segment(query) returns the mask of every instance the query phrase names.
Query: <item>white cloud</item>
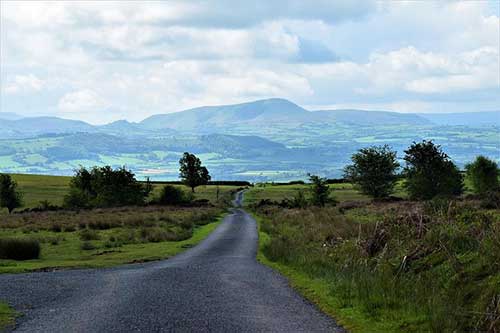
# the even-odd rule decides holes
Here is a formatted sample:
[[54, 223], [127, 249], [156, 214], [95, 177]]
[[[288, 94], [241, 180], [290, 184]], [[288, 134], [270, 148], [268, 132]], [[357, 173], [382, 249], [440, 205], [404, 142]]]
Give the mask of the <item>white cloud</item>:
[[64, 113], [71, 113], [88, 112], [99, 111], [104, 109], [109, 106], [97, 93], [91, 90], [81, 90], [65, 94], [60, 100], [58, 106], [60, 111]]
[[14, 94], [32, 92], [38, 92], [43, 88], [44, 82], [36, 76], [32, 74], [26, 75], [16, 75], [13, 80], [6, 85], [4, 89], [5, 93], [10, 94]]
[[[376, 105], [409, 109], [423, 104], [427, 110], [456, 106], [472, 110], [500, 103], [500, 98], [493, 91], [499, 88], [499, 17], [494, 15], [485, 2], [395, 1], [378, 2], [356, 1], [315, 1], [313, 5], [306, 1], [192, 1], [32, 1], [1, 1], [0, 64], [2, 108], [22, 114], [26, 110], [58, 110], [58, 114], [100, 122], [125, 117], [131, 120], [139, 120], [153, 113], [168, 112], [205, 104], [223, 104], [269, 97], [284, 97], [305, 105]], [[102, 113], [103, 108], [121, 111]]]

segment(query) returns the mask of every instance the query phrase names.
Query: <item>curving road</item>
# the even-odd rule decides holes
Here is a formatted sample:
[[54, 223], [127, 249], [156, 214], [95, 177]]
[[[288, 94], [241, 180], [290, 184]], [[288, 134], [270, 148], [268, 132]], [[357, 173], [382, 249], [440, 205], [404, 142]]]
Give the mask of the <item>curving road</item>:
[[[168, 260], [152, 263], [128, 265], [109, 269], [93, 270], [78, 270], [9, 275], [0, 275], [0, 299], [6, 300], [24, 315], [19, 318], [15, 331], [24, 332], [190, 332], [332, 332], [343, 331], [334, 321], [319, 311], [290, 288], [285, 278], [255, 261], [258, 237], [255, 221], [242, 209], [235, 208], [209, 237], [197, 246]], [[239, 193], [234, 203], [240, 208], [243, 193]]]

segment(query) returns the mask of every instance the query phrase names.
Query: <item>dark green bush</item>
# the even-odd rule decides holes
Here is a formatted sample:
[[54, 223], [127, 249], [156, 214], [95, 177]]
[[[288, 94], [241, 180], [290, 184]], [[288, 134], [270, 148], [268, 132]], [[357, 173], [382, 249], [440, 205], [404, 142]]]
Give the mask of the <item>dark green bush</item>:
[[4, 239], [0, 239], [0, 258], [2, 259], [23, 260], [38, 259], [40, 255], [41, 249], [40, 244], [37, 240], [29, 239], [6, 238]]
[[95, 250], [97, 247], [89, 241], [84, 241], [81, 245], [81, 250], [85, 250], [86, 251], [91, 250]]
[[487, 209], [500, 209], [500, 190], [496, 190], [498, 191], [490, 191], [484, 194], [481, 203], [481, 207]]
[[387, 198], [393, 193], [397, 178], [396, 172], [399, 167], [397, 160], [396, 151], [391, 150], [389, 146], [375, 146], [361, 149], [351, 157], [353, 164], [348, 166], [344, 169], [344, 177], [358, 186], [364, 194], [370, 195], [376, 199]]
[[190, 198], [185, 194], [183, 190], [179, 188], [172, 185], [165, 185], [161, 190], [160, 194], [157, 200], [158, 203], [162, 205], [181, 205], [188, 202]]
[[330, 190], [327, 179], [314, 175], [308, 175], [311, 183], [311, 190], [310, 188], [311, 196], [311, 203], [316, 206], [324, 206], [328, 203], [333, 201], [329, 198]]
[[0, 174], [0, 208], [7, 208], [10, 214], [14, 209], [22, 206], [22, 195], [17, 189], [17, 183], [13, 180], [11, 176], [7, 174]]
[[419, 143], [413, 143], [405, 152], [405, 156], [406, 166], [404, 171], [404, 175], [406, 179], [405, 186], [411, 199], [426, 200], [431, 199], [437, 196], [451, 196], [460, 195], [463, 191], [463, 177], [456, 165], [451, 161], [447, 154], [442, 151], [440, 146], [436, 145], [431, 141], [425, 140]]
[[85, 229], [81, 231], [80, 232], [79, 236], [82, 241], [99, 240], [100, 238], [99, 234], [94, 230]]
[[60, 224], [54, 223], [50, 225], [49, 230], [53, 232], [60, 233], [58, 232], [62, 232], [62, 228]]
[[152, 190], [152, 185], [148, 182], [144, 184], [136, 180], [135, 175], [130, 171], [124, 168], [113, 169], [109, 166], [103, 167], [95, 167], [89, 170], [85, 168], [78, 170], [70, 183], [70, 191], [64, 200], [64, 206], [71, 208], [108, 207], [114, 207], [132, 205], [143, 205]]
[[141, 239], [145, 242], [154, 242], [152, 243], [167, 241], [179, 241], [187, 239], [192, 236], [192, 229], [187, 230], [182, 228], [175, 228], [167, 229], [156, 227], [150, 227], [148, 228], [142, 228], [140, 232]]
[[499, 169], [497, 163], [483, 156], [478, 156], [474, 162], [466, 165], [467, 176], [471, 181], [475, 193], [480, 194], [484, 194], [488, 192], [499, 191]]

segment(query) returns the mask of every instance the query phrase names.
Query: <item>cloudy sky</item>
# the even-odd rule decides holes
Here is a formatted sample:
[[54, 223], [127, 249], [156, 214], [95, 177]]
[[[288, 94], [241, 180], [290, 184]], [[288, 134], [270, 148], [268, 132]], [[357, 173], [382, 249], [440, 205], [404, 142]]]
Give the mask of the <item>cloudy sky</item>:
[[1, 1], [0, 111], [29, 115], [52, 115], [98, 123], [121, 119], [137, 121], [153, 114], [172, 112], [196, 106], [234, 103], [272, 97], [287, 98], [309, 109], [342, 108], [382, 109], [403, 112], [438, 112], [500, 110], [500, 60], [499, 1], [389, 1], [351, 0], [347, 1], [315, 0], [238, 1], [234, 0], [178, 1]]

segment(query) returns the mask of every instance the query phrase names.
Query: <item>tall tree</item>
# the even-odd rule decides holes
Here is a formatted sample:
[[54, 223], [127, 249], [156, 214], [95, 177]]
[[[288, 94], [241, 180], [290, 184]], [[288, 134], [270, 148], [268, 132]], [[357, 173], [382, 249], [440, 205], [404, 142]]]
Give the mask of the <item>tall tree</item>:
[[425, 140], [419, 143], [414, 142], [405, 152], [406, 154], [404, 158], [406, 165], [404, 172], [406, 179], [405, 186], [411, 198], [427, 200], [439, 195], [449, 196], [452, 195], [460, 195], [463, 191], [463, 178], [459, 170], [446, 153], [444, 153], [439, 145], [435, 145], [432, 141]]
[[468, 178], [470, 179], [475, 193], [480, 194], [486, 193], [490, 191], [494, 191], [499, 189], [499, 169], [497, 163], [483, 156], [478, 156], [474, 162], [466, 165], [466, 169]]
[[205, 185], [211, 180], [211, 178], [208, 171], [206, 167], [202, 166], [200, 159], [193, 154], [185, 152], [179, 162], [180, 166], [180, 177], [185, 185], [190, 187], [194, 194], [196, 186]]
[[17, 190], [17, 183], [12, 179], [10, 175], [4, 174], [0, 174], [0, 207], [8, 209], [9, 215], [14, 209], [22, 206], [22, 195]]
[[344, 177], [360, 187], [361, 191], [366, 194], [378, 199], [387, 197], [393, 193], [397, 177], [396, 172], [399, 167], [396, 156], [396, 152], [390, 149], [388, 145], [383, 146], [375, 146], [361, 149], [351, 157], [353, 164], [348, 166], [344, 169]]

